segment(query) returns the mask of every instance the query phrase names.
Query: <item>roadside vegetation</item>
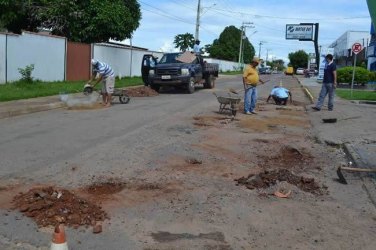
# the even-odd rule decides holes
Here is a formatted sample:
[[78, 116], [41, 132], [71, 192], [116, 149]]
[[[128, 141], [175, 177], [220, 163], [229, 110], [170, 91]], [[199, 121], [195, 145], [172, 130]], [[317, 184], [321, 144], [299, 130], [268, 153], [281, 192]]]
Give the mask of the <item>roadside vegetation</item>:
[[[15, 82], [9, 83], [0, 86], [0, 102], [15, 100], [26, 99], [38, 97], [57, 95], [63, 93], [79, 93], [83, 91], [84, 85], [86, 81], [70, 81], [54, 82], [28, 81], [23, 80]], [[116, 88], [127, 87], [132, 86], [143, 85], [142, 77], [124, 77], [126, 78], [116, 79], [115, 86]], [[98, 88], [100, 84], [95, 87]]]
[[349, 100], [359, 100], [376, 101], [376, 91], [358, 90], [353, 90], [353, 95], [351, 99], [351, 90], [349, 89], [336, 89], [336, 95], [342, 98]]

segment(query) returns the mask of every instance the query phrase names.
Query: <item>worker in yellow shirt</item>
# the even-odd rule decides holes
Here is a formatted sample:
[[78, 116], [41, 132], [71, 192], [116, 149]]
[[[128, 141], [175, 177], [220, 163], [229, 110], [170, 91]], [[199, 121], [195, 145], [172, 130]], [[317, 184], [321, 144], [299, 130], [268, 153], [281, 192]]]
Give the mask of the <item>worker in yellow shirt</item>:
[[256, 106], [257, 98], [257, 90], [256, 88], [259, 82], [264, 83], [259, 77], [257, 69], [257, 67], [259, 63], [259, 59], [256, 57], [254, 57], [250, 64], [245, 69], [243, 75], [243, 82], [245, 91], [244, 102], [244, 110], [245, 114], [249, 115], [253, 114], [257, 114], [254, 110]]

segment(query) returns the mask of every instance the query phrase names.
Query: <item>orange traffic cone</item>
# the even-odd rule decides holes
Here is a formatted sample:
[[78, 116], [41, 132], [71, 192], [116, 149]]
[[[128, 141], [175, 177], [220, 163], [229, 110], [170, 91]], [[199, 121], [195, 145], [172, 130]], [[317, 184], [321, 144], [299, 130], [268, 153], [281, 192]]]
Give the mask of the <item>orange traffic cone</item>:
[[50, 250], [68, 250], [68, 246], [66, 240], [65, 232], [64, 227], [62, 224], [60, 224], [55, 227], [55, 228], [52, 241]]

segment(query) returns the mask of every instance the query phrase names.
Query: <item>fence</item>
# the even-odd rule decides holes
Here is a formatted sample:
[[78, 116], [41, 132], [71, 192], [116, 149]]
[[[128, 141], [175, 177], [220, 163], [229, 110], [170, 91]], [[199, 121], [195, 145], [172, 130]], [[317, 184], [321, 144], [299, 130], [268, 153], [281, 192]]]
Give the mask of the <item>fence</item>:
[[[31, 75], [36, 79], [44, 81], [85, 80], [89, 79], [91, 70], [90, 59], [93, 58], [108, 63], [114, 69], [115, 75], [120, 77], [129, 76], [141, 76], [141, 67], [142, 59], [144, 54], [152, 54], [157, 57], [161, 58], [163, 52], [150, 51], [142, 48], [110, 43], [86, 44], [68, 42], [66, 38], [36, 33], [24, 32], [20, 35], [5, 33], [0, 33], [0, 84], [19, 80], [21, 76], [17, 69], [24, 68], [30, 64], [34, 64], [34, 70]], [[238, 68], [238, 63], [210, 58], [205, 58], [206, 62], [218, 63], [220, 71], [232, 71]]]

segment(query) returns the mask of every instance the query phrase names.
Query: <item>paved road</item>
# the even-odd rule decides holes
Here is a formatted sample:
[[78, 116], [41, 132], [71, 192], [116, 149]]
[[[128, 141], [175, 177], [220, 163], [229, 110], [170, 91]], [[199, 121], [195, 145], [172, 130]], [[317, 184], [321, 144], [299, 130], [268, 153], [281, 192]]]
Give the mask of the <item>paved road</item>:
[[[96, 236], [88, 229], [67, 229], [69, 247], [76, 249], [245, 249], [274, 248], [331, 249], [338, 247], [342, 249], [351, 246], [367, 248], [376, 229], [370, 218], [374, 215], [374, 207], [369, 204], [368, 197], [354, 179], [346, 188], [332, 180], [335, 174], [331, 168], [338, 158], [343, 159], [343, 153], [327, 149], [326, 145], [312, 142], [307, 115], [303, 106], [309, 102], [294, 78], [271, 74], [271, 81], [259, 87], [261, 111], [257, 116], [238, 115], [234, 123], [217, 119], [218, 102], [212, 93], [227, 94], [229, 88], [242, 89], [241, 78], [237, 76], [219, 78], [215, 91], [200, 89], [192, 95], [167, 91], [156, 97], [132, 99], [129, 105], [115, 105], [109, 109], [91, 110], [70, 110], [60, 109], [15, 117], [1, 120], [0, 156], [2, 160], [0, 176], [0, 201], [9, 200], [14, 194], [7, 186], [49, 184], [75, 190], [102, 178], [124, 179], [130, 186], [104, 203], [105, 208], [112, 220], [104, 222], [104, 231]], [[234, 178], [248, 175], [251, 171], [260, 170], [258, 160], [265, 159], [269, 167], [275, 167], [276, 155], [287, 146], [297, 148], [303, 153], [307, 151], [314, 157], [327, 156], [316, 162], [311, 161], [297, 166], [298, 172], [303, 170], [329, 186], [331, 196], [318, 197], [294, 189], [294, 197], [287, 201], [264, 197], [253, 191], [234, 185]], [[51, 229], [38, 229], [33, 221], [0, 204], [0, 249], [48, 249], [51, 236]], [[275, 106], [264, 102], [270, 90], [280, 79], [292, 90], [294, 99], [299, 106], [290, 105], [291, 110], [276, 110]], [[184, 160], [190, 157], [202, 159], [203, 165], [190, 165]]]

